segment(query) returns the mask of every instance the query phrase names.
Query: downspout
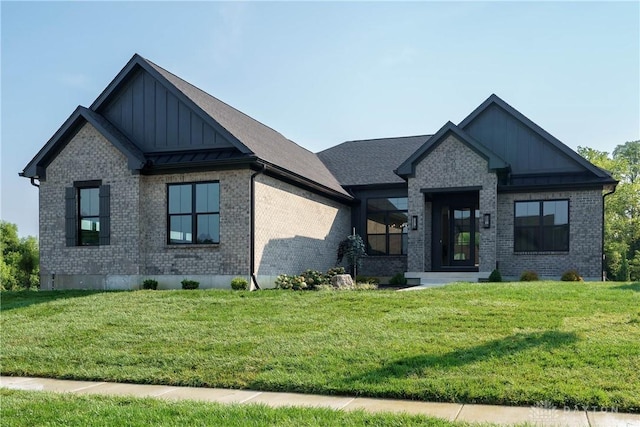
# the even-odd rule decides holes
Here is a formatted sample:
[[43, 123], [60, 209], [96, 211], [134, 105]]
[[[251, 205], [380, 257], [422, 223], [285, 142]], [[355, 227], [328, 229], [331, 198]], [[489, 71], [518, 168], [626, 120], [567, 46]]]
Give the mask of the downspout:
[[255, 178], [259, 175], [264, 173], [268, 167], [263, 163], [261, 169], [251, 175], [251, 196], [250, 194], [251, 202], [250, 236], [250, 271], [251, 279], [254, 290], [258, 290], [261, 289], [258, 283], [256, 274], [255, 249], [255, 225], [256, 219], [255, 208], [256, 204], [255, 199]]
[[608, 196], [613, 194], [616, 190], [616, 186], [614, 185], [612, 190], [606, 193], [602, 197], [603, 201], [602, 210], [602, 235], [601, 242], [602, 246], [601, 250], [602, 258], [602, 262], [601, 271], [602, 279], [604, 282], [606, 278], [605, 265], [605, 198]]

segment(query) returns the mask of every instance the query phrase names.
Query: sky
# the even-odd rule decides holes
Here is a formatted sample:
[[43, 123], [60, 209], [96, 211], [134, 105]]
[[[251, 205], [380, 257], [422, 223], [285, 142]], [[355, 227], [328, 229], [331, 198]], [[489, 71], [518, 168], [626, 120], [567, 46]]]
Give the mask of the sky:
[[320, 2], [0, 2], [1, 192], [0, 219], [17, 224], [20, 236], [38, 235], [38, 190], [18, 175], [79, 104], [88, 107], [136, 52], [276, 130], [314, 153], [348, 140], [434, 133], [449, 120], [457, 124], [494, 92], [498, 96], [574, 150], [580, 145], [611, 153], [618, 144], [640, 139], [640, 2]]

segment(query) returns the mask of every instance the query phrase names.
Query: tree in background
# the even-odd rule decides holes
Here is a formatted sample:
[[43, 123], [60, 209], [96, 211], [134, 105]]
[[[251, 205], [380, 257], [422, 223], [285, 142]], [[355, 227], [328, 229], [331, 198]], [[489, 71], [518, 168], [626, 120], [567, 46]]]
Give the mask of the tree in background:
[[0, 262], [0, 290], [10, 290], [33, 289], [39, 287], [39, 257], [38, 242], [36, 238], [32, 236], [20, 239], [16, 225], [5, 221], [0, 221], [0, 249], [1, 253]]
[[609, 278], [623, 281], [640, 280], [640, 140], [618, 145], [614, 150], [611, 157], [608, 153], [585, 147], [578, 147], [578, 153], [595, 165], [610, 172], [614, 178], [620, 181], [614, 194], [605, 198], [605, 269]]

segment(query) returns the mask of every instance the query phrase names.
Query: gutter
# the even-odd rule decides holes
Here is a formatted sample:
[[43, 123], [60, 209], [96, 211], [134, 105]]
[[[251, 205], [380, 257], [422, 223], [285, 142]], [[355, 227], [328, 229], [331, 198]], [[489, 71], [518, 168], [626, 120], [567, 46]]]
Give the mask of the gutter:
[[604, 281], [606, 280], [605, 263], [605, 205], [605, 198], [610, 195], [614, 194], [616, 190], [616, 185], [614, 185], [612, 190], [602, 195], [603, 202], [602, 209], [602, 231], [601, 244], [602, 264], [601, 268], [602, 280]]
[[251, 285], [252, 290], [260, 290], [256, 274], [255, 249], [255, 224], [256, 220], [255, 215], [256, 210], [255, 195], [255, 178], [259, 175], [265, 173], [267, 166], [266, 164], [261, 164], [261, 169], [251, 175], [251, 188], [250, 192], [251, 206], [250, 231], [250, 271], [252, 286]]

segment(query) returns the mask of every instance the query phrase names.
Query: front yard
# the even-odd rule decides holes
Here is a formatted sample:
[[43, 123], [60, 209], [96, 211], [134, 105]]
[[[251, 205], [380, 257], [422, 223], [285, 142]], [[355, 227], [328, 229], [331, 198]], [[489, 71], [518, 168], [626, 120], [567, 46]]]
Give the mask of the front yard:
[[429, 400], [524, 405], [548, 402], [556, 406], [586, 406], [640, 413], [640, 284], [536, 282], [493, 284], [457, 284], [426, 291], [316, 292], [264, 291], [251, 293], [226, 291], [42, 292], [1, 293], [2, 374], [199, 386], [209, 386], [334, 394], [349, 394]]

